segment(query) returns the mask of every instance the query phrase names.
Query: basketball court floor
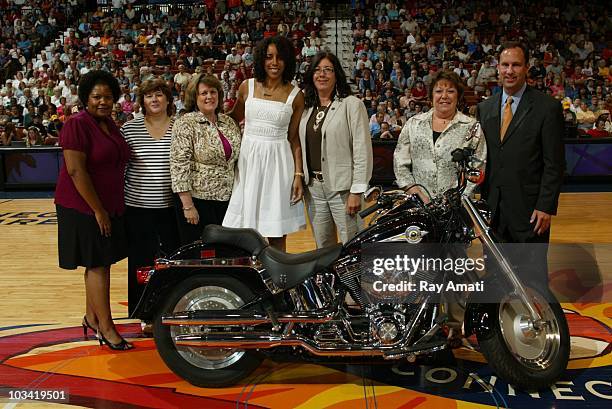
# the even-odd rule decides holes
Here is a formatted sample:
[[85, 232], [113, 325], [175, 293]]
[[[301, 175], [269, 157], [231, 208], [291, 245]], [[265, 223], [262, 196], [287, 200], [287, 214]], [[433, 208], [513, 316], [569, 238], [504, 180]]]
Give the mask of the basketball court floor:
[[[572, 336], [572, 353], [569, 368], [563, 377], [552, 387], [530, 394], [515, 390], [494, 375], [478, 353], [458, 348], [448, 359], [416, 365], [373, 361], [333, 362], [322, 360], [305, 361], [285, 356], [270, 358], [242, 384], [223, 389], [206, 389], [193, 387], [173, 374], [157, 354], [153, 340], [142, 336], [139, 323], [127, 319], [126, 261], [114, 266], [111, 275], [111, 305], [120, 331], [135, 343], [136, 348], [126, 352], [115, 352], [99, 345], [90, 332], [85, 340], [80, 324], [84, 311], [83, 271], [64, 271], [57, 267], [55, 214], [52, 199], [0, 199], [0, 409], [51, 407], [136, 408], [471, 408], [496, 407], [529, 408], [611, 408], [612, 402], [612, 303], [563, 303]], [[586, 243], [601, 244], [597, 257], [607, 264], [607, 283], [611, 284], [610, 270], [612, 254], [606, 253], [604, 243], [612, 244], [612, 224], [609, 220], [612, 193], [564, 193], [561, 197], [559, 215], [553, 220], [552, 241], [558, 243]], [[314, 248], [310, 231], [305, 231], [289, 236], [289, 251], [298, 252]], [[51, 391], [55, 401], [9, 399], [17, 397], [30, 398], [36, 393], [41, 397], [42, 391]], [[568, 271], [551, 271], [551, 281], [572, 276]], [[611, 300], [612, 288], [604, 287], [604, 300]]]

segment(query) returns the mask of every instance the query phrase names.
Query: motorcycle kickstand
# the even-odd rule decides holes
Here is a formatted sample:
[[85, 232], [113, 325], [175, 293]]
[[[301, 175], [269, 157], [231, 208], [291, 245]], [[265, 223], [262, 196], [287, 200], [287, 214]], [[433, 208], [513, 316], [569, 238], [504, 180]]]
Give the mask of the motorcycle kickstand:
[[446, 313], [442, 313], [434, 320], [434, 324], [421, 338], [416, 341], [413, 345], [417, 345], [428, 340], [441, 328], [442, 324], [446, 322], [448, 318], [448, 316]]

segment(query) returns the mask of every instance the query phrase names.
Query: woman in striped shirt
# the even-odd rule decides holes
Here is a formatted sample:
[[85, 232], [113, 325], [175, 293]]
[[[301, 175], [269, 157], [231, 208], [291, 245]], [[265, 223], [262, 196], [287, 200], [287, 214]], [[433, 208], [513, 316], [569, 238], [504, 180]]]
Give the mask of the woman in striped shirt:
[[132, 152], [126, 171], [125, 180], [126, 225], [129, 239], [128, 268], [128, 307], [130, 315], [134, 310], [145, 287], [136, 282], [136, 268], [152, 265], [154, 258], [171, 252], [177, 248], [179, 243], [171, 186], [170, 167], [170, 151], [174, 108], [171, 90], [162, 79], [152, 79], [142, 83], [139, 89], [138, 102], [142, 108], [143, 115], [126, 123], [121, 129], [122, 133]]

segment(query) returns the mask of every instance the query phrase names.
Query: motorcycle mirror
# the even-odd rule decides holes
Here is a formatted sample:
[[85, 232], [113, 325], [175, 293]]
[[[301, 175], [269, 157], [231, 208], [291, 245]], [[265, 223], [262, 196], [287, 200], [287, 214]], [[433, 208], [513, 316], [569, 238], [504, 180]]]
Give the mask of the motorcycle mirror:
[[463, 149], [459, 148], [457, 148], [451, 152], [452, 161], [455, 162], [459, 162], [463, 160], [464, 160], [464, 153]]
[[375, 186], [368, 189], [368, 190], [363, 193], [364, 200], [367, 202], [377, 200], [380, 195], [382, 190], [380, 186]]

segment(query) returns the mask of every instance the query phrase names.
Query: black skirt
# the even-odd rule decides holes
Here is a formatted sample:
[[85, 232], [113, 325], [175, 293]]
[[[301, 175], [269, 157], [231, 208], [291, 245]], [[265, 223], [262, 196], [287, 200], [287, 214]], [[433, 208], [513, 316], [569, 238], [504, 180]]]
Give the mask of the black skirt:
[[59, 266], [64, 269], [75, 269], [80, 266], [90, 268], [108, 266], [121, 260], [127, 256], [128, 243], [123, 216], [111, 217], [111, 237], [102, 236], [97, 222], [94, 216], [82, 213], [76, 210], [56, 205], [58, 225], [58, 240]]

